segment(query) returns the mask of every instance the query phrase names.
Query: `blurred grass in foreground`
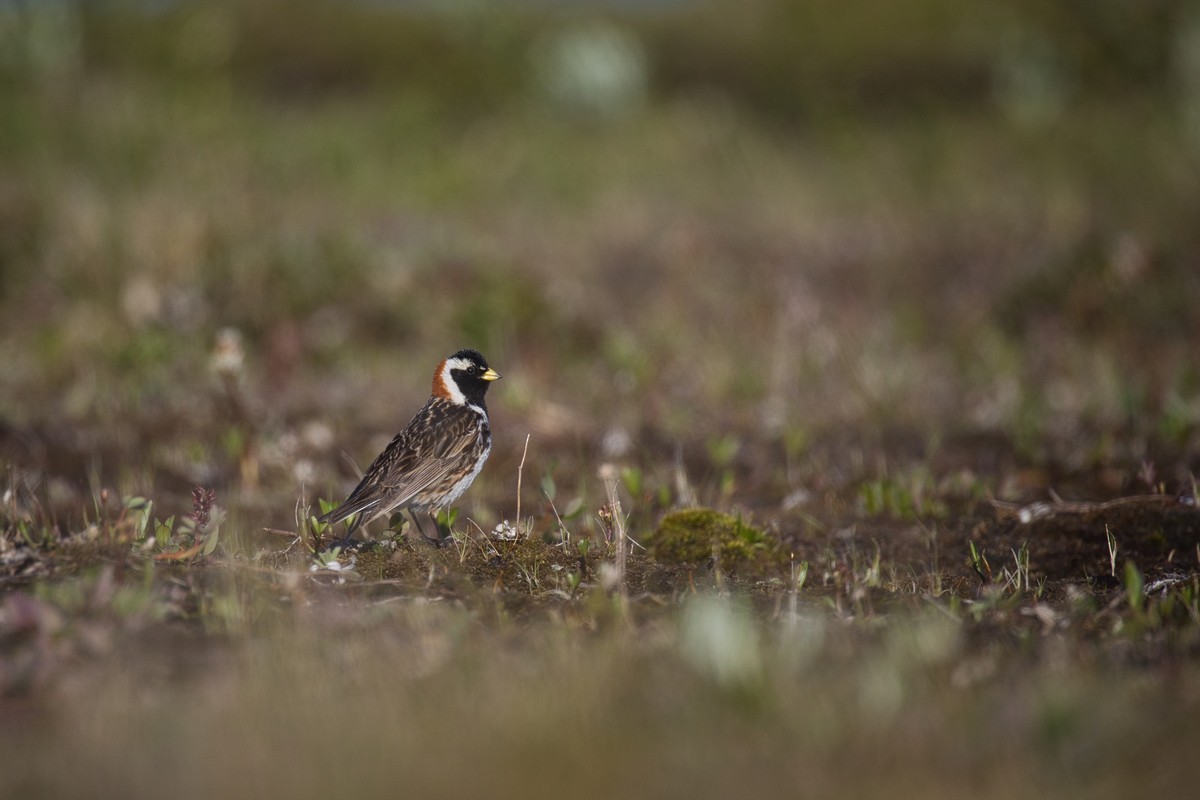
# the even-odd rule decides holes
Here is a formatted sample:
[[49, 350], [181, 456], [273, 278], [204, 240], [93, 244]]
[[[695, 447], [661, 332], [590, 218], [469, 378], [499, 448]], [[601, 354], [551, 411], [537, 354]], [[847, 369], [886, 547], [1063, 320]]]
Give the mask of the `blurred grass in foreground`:
[[1075, 797], [1182, 791], [1200, 690], [1194, 662], [1153, 676], [1119, 669], [1124, 647], [1069, 637], [1049, 646], [1042, 658], [1023, 658], [1021, 642], [974, 638], [958, 619], [936, 608], [866, 622], [832, 619], [826, 610], [809, 604], [766, 620], [732, 599], [696, 597], [634, 629], [611, 621], [589, 631], [585, 614], [513, 623], [449, 603], [397, 597], [344, 604], [328, 596], [286, 623], [258, 623], [250, 639], [203, 639], [167, 629], [152, 635], [107, 631], [96, 616], [71, 623], [92, 655], [55, 688], [53, 705], [23, 726], [0, 726], [6, 789], [13, 796], [91, 796], [97, 786], [128, 796], [311, 796], [395, 794], [609, 797], [627, 793], [722, 797], [745, 792], [797, 793], [839, 797], [885, 794], [956, 798], [966, 791], [991, 798], [1029, 792]]

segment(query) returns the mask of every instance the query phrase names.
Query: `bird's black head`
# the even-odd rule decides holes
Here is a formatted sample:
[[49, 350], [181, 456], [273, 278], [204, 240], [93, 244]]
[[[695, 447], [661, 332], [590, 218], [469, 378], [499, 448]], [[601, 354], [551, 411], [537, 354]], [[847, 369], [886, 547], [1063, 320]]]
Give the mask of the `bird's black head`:
[[443, 361], [434, 375], [433, 386], [433, 393], [458, 404], [473, 405], [484, 408], [484, 396], [491, 382], [500, 378], [499, 374], [490, 368], [482, 355], [478, 351], [471, 349], [462, 349]]

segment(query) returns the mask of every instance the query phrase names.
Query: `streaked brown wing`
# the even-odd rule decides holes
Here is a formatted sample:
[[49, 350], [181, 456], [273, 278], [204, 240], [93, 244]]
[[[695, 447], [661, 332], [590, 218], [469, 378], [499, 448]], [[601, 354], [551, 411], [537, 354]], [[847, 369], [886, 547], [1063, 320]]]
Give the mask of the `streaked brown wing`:
[[390, 509], [406, 503], [425, 489], [438, 483], [448, 475], [463, 468], [465, 462], [470, 456], [480, 422], [478, 415], [459, 406], [450, 406], [454, 411], [434, 425], [414, 432], [414, 437], [407, 442], [403, 458], [381, 478], [380, 483], [387, 498], [382, 504]]
[[414, 496], [462, 466], [463, 459], [475, 438], [480, 419], [474, 411], [434, 396], [423, 407], [373, 462], [360, 482], [344, 503], [320, 519], [334, 524], [356, 513], [367, 512], [365, 522], [406, 503]]

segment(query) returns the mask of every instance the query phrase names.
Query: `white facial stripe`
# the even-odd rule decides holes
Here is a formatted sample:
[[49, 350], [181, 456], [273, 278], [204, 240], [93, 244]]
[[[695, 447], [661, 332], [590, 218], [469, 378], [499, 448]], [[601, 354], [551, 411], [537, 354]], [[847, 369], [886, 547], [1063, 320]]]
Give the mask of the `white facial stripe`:
[[442, 383], [449, 395], [449, 399], [454, 403], [460, 405], [466, 404], [466, 398], [462, 393], [452, 375], [452, 370], [457, 369], [463, 370], [469, 367], [469, 363], [462, 359], [456, 359], [452, 358], [445, 361], [441, 376]]

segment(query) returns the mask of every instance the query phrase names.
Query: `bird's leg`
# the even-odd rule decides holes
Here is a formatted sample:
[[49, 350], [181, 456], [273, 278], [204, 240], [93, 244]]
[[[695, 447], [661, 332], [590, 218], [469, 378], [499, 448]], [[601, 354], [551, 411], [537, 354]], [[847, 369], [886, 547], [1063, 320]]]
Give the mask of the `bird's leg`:
[[434, 525], [437, 536], [438, 545], [440, 546], [446, 542], [450, 531], [449, 525], [448, 524], [444, 530], [438, 519], [439, 515], [430, 509], [429, 514]]
[[353, 539], [349, 534], [344, 537], [334, 540], [327, 549], [332, 549], [339, 546], [343, 552], [348, 552], [360, 550], [366, 548], [368, 549], [375, 546], [375, 542], [369, 542]]
[[[436, 537], [430, 537], [425, 533], [415, 510], [409, 507], [408, 511], [422, 538], [425, 542], [434, 546], [440, 546], [440, 539]], [[435, 531], [437, 530], [435, 519]]]
[[331, 541], [328, 546], [320, 545], [322, 550], [331, 550], [336, 547], [340, 547], [343, 552], [349, 552], [363, 547], [367, 542], [356, 540], [352, 538], [354, 534], [361, 524], [361, 518], [356, 517], [346, 528], [344, 535]]

